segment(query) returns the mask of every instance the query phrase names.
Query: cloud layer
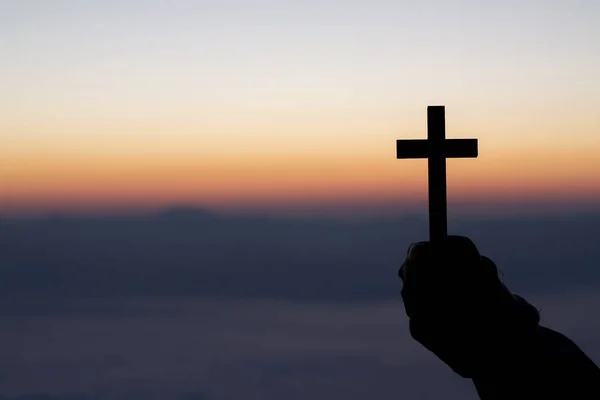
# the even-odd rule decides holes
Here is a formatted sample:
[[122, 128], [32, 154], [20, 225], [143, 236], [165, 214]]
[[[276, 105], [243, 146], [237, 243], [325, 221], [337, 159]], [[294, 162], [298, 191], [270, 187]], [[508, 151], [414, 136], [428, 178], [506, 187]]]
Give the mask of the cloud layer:
[[[279, 220], [255, 217], [220, 217], [202, 212], [183, 210], [148, 217], [58, 218], [0, 221], [0, 285], [2, 295], [0, 329], [0, 392], [9, 400], [168, 399], [365, 399], [369, 398], [394, 399], [477, 399], [470, 382], [461, 379], [409, 337], [399, 293], [400, 283], [394, 275], [409, 242], [426, 236], [426, 222], [416, 216], [367, 221]], [[600, 308], [599, 277], [595, 263], [600, 250], [594, 245], [600, 231], [597, 215], [567, 215], [551, 219], [546, 217], [466, 219], [451, 221], [452, 231], [471, 236], [484, 252], [496, 260], [509, 283], [541, 310], [543, 321], [574, 339], [596, 361], [600, 360], [600, 325], [591, 317]]]

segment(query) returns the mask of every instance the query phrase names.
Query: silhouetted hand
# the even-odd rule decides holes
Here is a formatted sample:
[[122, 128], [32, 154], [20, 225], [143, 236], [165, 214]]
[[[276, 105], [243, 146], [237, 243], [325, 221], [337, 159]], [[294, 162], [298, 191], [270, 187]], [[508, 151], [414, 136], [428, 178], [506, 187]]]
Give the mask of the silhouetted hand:
[[434, 252], [429, 242], [422, 242], [411, 245], [405, 261], [398, 272], [404, 284], [401, 293], [407, 314], [410, 319], [410, 330], [412, 337], [435, 354], [461, 376], [472, 378], [474, 373], [492, 369], [508, 349], [503, 344], [514, 348], [513, 343], [538, 328], [539, 314], [536, 309], [521, 298], [512, 294], [499, 279], [496, 266], [489, 258], [482, 256], [471, 240], [458, 236], [451, 236]]
[[403, 285], [401, 294], [410, 323], [411, 336], [437, 356], [462, 377], [472, 378], [481, 400], [540, 398], [600, 399], [600, 369], [575, 343], [560, 333], [540, 325], [539, 311], [520, 297], [511, 293], [499, 279], [496, 266], [489, 258], [481, 255], [473, 242], [464, 237], [452, 236], [434, 250], [429, 242], [416, 243], [409, 247], [407, 258], [399, 270]]

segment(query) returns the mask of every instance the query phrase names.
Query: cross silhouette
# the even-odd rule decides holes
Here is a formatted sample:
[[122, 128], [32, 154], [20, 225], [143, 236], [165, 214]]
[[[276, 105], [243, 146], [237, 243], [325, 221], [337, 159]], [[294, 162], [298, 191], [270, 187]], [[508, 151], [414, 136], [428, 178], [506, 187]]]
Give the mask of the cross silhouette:
[[447, 237], [447, 207], [446, 184], [446, 158], [476, 158], [478, 154], [478, 139], [445, 139], [445, 106], [427, 106], [427, 122], [428, 128], [427, 139], [411, 140], [397, 140], [397, 159], [405, 159], [428, 158], [429, 221], [430, 241], [435, 247]]

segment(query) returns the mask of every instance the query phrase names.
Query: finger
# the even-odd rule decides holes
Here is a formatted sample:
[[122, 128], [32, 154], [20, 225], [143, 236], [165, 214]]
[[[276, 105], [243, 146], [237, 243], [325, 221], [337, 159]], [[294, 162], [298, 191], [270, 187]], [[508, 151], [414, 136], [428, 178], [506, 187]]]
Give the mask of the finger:
[[448, 236], [445, 241], [443, 249], [445, 257], [450, 257], [453, 259], [460, 259], [466, 261], [476, 259], [478, 262], [481, 256], [479, 251], [477, 247], [472, 240], [466, 237], [462, 236]]
[[444, 288], [450, 289], [464, 286], [468, 288], [471, 281], [480, 281], [481, 268], [478, 268], [481, 263], [482, 258], [476, 246], [469, 238], [462, 236], [448, 236], [438, 253], [433, 254], [430, 242], [417, 242], [410, 245], [407, 251], [407, 257], [397, 273], [403, 282], [401, 294], [405, 300], [417, 294], [417, 288], [422, 297], [433, 293], [442, 294]]
[[453, 235], [446, 238], [442, 247], [436, 254], [432, 254], [432, 248], [429, 241], [416, 242], [410, 245], [407, 251], [407, 255], [405, 263], [410, 265], [415, 264], [425, 264], [429, 262], [434, 258], [439, 261], [460, 261], [464, 262], [471, 261], [479, 261], [481, 256], [475, 244], [468, 237]]
[[401, 266], [398, 271], [398, 276], [405, 282], [407, 281], [410, 266], [419, 262], [419, 260], [422, 260], [427, 251], [426, 249], [428, 246], [428, 242], [417, 242], [410, 245], [407, 250], [407, 255], [405, 260]]
[[428, 271], [427, 275], [435, 271], [436, 275], [450, 277], [455, 274], [460, 275], [465, 274], [469, 275], [473, 270], [481, 261], [481, 256], [475, 244], [469, 238], [462, 236], [448, 236], [444, 241], [442, 246], [434, 252], [432, 247], [429, 242], [421, 242], [411, 247], [407, 261], [408, 266], [404, 277], [415, 276], [416, 271], [424, 269]]
[[407, 252], [407, 262], [411, 263], [416, 262], [425, 257], [428, 253], [430, 246], [429, 242], [423, 241], [421, 242], [417, 242], [410, 245]]

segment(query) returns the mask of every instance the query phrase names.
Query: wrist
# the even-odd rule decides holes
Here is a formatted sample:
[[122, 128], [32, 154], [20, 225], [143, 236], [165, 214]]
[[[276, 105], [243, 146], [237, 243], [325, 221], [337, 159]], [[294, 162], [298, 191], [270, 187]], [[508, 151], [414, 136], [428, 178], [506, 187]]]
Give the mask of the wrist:
[[505, 379], [510, 376], [518, 376], [527, 372], [531, 352], [535, 347], [537, 332], [537, 328], [511, 326], [510, 329], [502, 326], [486, 335], [485, 343], [482, 343], [478, 348], [475, 364], [472, 369], [472, 379], [484, 379], [488, 380]]
[[492, 306], [477, 316], [472, 315], [468, 317], [464, 315], [448, 320], [446, 326], [439, 330], [445, 332], [445, 345], [439, 346], [448, 352], [441, 359], [460, 375], [467, 378], [483, 377], [506, 376], [514, 373], [518, 374], [527, 365], [528, 355], [534, 347], [539, 326], [539, 314], [536, 309], [520, 297], [516, 296], [514, 301], [500, 305]]

